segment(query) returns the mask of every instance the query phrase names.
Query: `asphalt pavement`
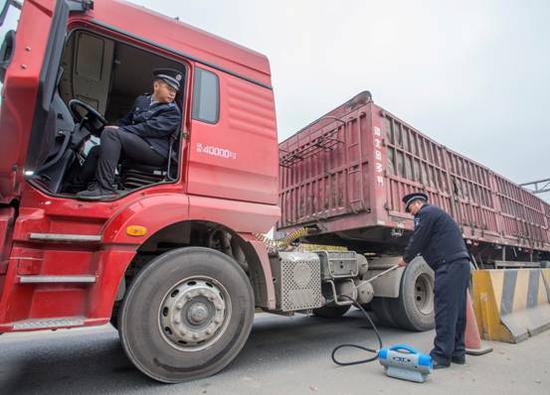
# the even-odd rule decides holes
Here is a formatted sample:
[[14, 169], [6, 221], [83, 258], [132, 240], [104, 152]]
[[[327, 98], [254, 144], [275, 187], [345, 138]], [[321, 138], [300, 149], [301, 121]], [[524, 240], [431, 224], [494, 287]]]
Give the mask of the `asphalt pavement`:
[[[379, 363], [339, 368], [330, 359], [331, 350], [340, 343], [356, 343], [373, 347], [377, 345], [374, 333], [356, 310], [341, 318], [330, 320], [300, 315], [285, 317], [258, 313], [250, 338], [242, 352], [230, 366], [216, 376], [192, 382], [173, 385], [159, 384], [142, 375], [127, 359], [120, 345], [117, 333], [110, 325], [98, 328], [0, 335], [0, 394], [255, 394], [325, 394], [329, 395], [360, 394], [512, 394], [550, 394], [550, 331], [538, 335], [520, 344], [489, 343], [495, 348], [494, 352], [485, 356], [468, 357], [466, 366], [454, 365], [448, 369], [435, 371], [423, 385], [386, 377]], [[431, 348], [434, 332], [416, 333], [386, 328], [379, 328], [385, 344], [406, 343], [426, 352]], [[341, 354], [342, 358], [364, 358], [360, 352], [351, 351]]]

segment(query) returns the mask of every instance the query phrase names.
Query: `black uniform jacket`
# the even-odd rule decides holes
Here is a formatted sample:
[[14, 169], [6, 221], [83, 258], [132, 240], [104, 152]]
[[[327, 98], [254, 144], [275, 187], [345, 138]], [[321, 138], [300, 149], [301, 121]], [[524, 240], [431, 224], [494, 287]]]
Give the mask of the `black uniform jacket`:
[[122, 130], [135, 134], [141, 137], [157, 152], [168, 158], [170, 140], [170, 136], [179, 129], [181, 122], [181, 113], [177, 105], [173, 103], [166, 104], [162, 103], [157, 103], [151, 104], [151, 95], [144, 95], [137, 98], [130, 113], [125, 117], [119, 120], [118, 123]]
[[431, 268], [435, 270], [444, 263], [451, 262], [460, 259], [469, 259], [469, 255], [460, 230], [457, 224], [446, 212], [435, 206], [425, 204], [414, 217], [415, 228], [403, 255], [405, 262], [411, 262], [417, 255], [421, 254]]

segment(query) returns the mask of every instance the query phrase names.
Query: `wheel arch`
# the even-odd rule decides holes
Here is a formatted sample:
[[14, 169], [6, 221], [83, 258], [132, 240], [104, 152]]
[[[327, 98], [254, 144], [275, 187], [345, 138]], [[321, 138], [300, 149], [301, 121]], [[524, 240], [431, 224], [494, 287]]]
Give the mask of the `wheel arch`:
[[204, 247], [219, 251], [235, 260], [247, 275], [251, 283], [254, 294], [256, 306], [267, 308], [274, 308], [275, 300], [275, 291], [271, 280], [272, 276], [266, 248], [263, 242], [259, 241], [252, 233], [239, 233], [225, 225], [217, 222], [201, 220], [183, 220], [168, 225], [159, 229], [148, 237], [137, 249], [134, 258], [129, 262], [119, 283], [117, 296], [114, 303], [122, 300], [127, 289], [135, 277], [149, 261], [164, 253], [175, 249], [189, 247]]

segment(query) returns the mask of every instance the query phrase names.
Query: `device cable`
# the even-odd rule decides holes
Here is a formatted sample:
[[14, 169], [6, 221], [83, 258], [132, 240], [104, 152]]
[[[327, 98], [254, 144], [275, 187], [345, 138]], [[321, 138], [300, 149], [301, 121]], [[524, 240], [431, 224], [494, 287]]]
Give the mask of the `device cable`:
[[[363, 314], [365, 316], [372, 327], [375, 333], [379, 343], [379, 347], [378, 350], [354, 344], [342, 344], [334, 348], [331, 355], [332, 361], [336, 364], [342, 366], [348, 366], [361, 364], [368, 363], [372, 362], [378, 359], [379, 350], [383, 348], [383, 342], [380, 334], [378, 330], [367, 311], [354, 299], [346, 295], [341, 295], [340, 297], [348, 299], [352, 302], [352, 305], [358, 308]], [[359, 349], [366, 352], [375, 354], [374, 356], [369, 358], [360, 360], [352, 361], [341, 361], [336, 358], [336, 353], [343, 348], [350, 348]]]

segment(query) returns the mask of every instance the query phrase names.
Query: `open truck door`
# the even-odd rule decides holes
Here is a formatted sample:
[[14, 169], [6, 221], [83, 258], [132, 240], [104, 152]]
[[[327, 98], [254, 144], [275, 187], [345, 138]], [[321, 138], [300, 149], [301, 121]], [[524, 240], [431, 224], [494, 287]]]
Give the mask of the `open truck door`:
[[33, 173], [47, 158], [55, 139], [55, 131], [51, 131], [48, 125], [54, 123], [56, 115], [52, 105], [60, 74], [59, 66], [66, 34], [68, 17], [71, 12], [85, 12], [93, 7], [93, 2], [88, 0], [80, 1], [58, 0], [25, 0], [22, 6], [20, 2], [8, 0], [0, 3], [3, 7], [0, 20], [5, 25], [20, 8], [19, 20], [15, 29], [10, 30], [2, 28], [4, 35], [0, 55], [0, 76], [2, 84], [2, 99], [0, 113], [0, 204], [9, 204], [19, 197], [24, 177]]
[[57, 116], [51, 109], [52, 100], [57, 87], [59, 64], [66, 34], [67, 21], [70, 12], [84, 12], [91, 8], [91, 2], [59, 0], [25, 0], [23, 6], [20, 1], [6, 0], [0, 2], [0, 38], [3, 42], [0, 48], [0, 83], [2, 87], [0, 106], [0, 293], [2, 290], [11, 248], [11, 235], [15, 220], [17, 204], [12, 204], [19, 199], [26, 172], [30, 173], [45, 160], [56, 136], [48, 132], [45, 126], [48, 119]]

